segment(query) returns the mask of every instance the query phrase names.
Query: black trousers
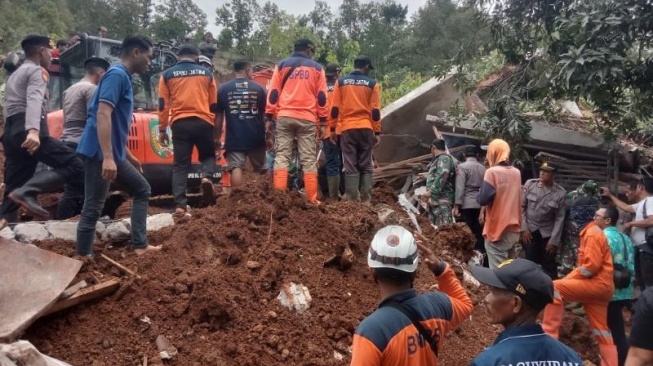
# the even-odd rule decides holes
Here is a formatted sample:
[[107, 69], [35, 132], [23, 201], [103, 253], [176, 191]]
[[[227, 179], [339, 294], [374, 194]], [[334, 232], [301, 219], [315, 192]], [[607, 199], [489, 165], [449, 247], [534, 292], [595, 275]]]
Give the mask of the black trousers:
[[343, 132], [340, 138], [340, 145], [344, 168], [345, 175], [364, 174], [373, 174], [373, 151], [375, 143], [375, 135], [373, 129], [362, 129], [351, 129]]
[[636, 247], [635, 250], [635, 269], [637, 282], [639, 287], [642, 292], [647, 288], [653, 286], [653, 254], [641, 250]]
[[546, 250], [547, 243], [549, 242], [550, 238], [543, 238], [539, 230], [532, 232], [532, 239], [530, 244], [523, 244], [525, 252], [526, 258], [527, 259], [541, 265], [544, 271], [553, 279], [557, 279], [557, 268], [556, 255], [550, 255]]
[[187, 199], [186, 194], [188, 174], [191, 168], [191, 160], [193, 147], [197, 148], [200, 162], [202, 166], [202, 177], [212, 179], [216, 169], [215, 144], [213, 137], [213, 131], [214, 127], [210, 124], [198, 118], [193, 117], [176, 120], [172, 125], [172, 138], [174, 154], [172, 188], [175, 203], [176, 207], [185, 209], [187, 204]]
[[[32, 156], [22, 146], [28, 133], [24, 131], [25, 121], [24, 113], [7, 118], [6, 123], [5, 133], [2, 137], [2, 144], [4, 148], [5, 156], [4, 176], [6, 188], [3, 202], [0, 208], [0, 217], [8, 217], [18, 210], [19, 206], [8, 198], [9, 193], [25, 185], [34, 175], [37, 164], [41, 162], [53, 168], [54, 172], [62, 176], [67, 183], [83, 187], [83, 165], [75, 151], [60, 141], [43, 134], [39, 136], [40, 140], [40, 146]], [[47, 129], [41, 132], [47, 133]]]
[[618, 362], [619, 366], [624, 366], [629, 347], [628, 339], [626, 335], [623, 316], [623, 308], [629, 305], [631, 301], [629, 300], [619, 300], [617, 301], [611, 301], [608, 306], [608, 312], [607, 317], [608, 326], [612, 334], [613, 340], [618, 352]]
[[[462, 221], [466, 223], [476, 238], [475, 249], [486, 255], [486, 252], [483, 235], [482, 234], [483, 228], [478, 219], [480, 214], [480, 208], [478, 209], [461, 209], [460, 213]], [[487, 260], [484, 260], [484, 266], [488, 267], [487, 266]]]
[[[75, 216], [81, 213], [84, 201], [84, 186], [66, 183], [64, 186], [64, 191], [58, 204], [56, 216], [56, 220], [64, 220]], [[78, 144], [74, 142], [65, 142], [63, 143], [74, 151], [76, 151]]]

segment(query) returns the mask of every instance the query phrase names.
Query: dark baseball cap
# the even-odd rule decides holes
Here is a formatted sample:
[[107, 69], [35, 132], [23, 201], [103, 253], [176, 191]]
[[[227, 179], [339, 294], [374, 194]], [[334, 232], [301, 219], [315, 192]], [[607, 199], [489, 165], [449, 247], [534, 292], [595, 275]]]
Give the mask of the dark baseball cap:
[[431, 145], [439, 150], [445, 150], [446, 148], [446, 144], [444, 139], [439, 139], [437, 138], [432, 141]]
[[540, 167], [540, 170], [550, 172], [555, 172], [557, 169], [555, 165], [550, 162], [545, 161], [545, 162], [542, 163]]
[[179, 50], [178, 55], [181, 56], [199, 56], [200, 54], [199, 49], [196, 47], [192, 45], [182, 45]]
[[356, 67], [363, 67], [368, 66], [371, 68], [369, 69], [374, 69], [371, 60], [368, 56], [363, 55], [359, 55], [354, 61], [355, 68]]
[[38, 46], [46, 47], [52, 49], [51, 39], [49, 37], [41, 35], [27, 35], [21, 42], [21, 47], [24, 51], [27, 47]]
[[335, 63], [330, 63], [326, 66], [325, 70], [325, 74], [329, 76], [336, 75], [341, 69], [339, 65]]
[[302, 38], [297, 40], [294, 44], [294, 50], [297, 51], [302, 51], [311, 48], [315, 51], [315, 45], [310, 39], [304, 38]]
[[85, 68], [86, 67], [91, 66], [99, 67], [105, 70], [106, 70], [110, 67], [110, 63], [105, 59], [98, 57], [89, 57], [91, 58], [86, 59], [84, 63]]
[[539, 311], [554, 300], [554, 292], [553, 281], [544, 271], [541, 266], [529, 260], [517, 258], [518, 259], [510, 259], [501, 263], [497, 269], [493, 269], [477, 266], [472, 266], [471, 269], [473, 276], [482, 283], [496, 288], [503, 289], [513, 292], [532, 308]]

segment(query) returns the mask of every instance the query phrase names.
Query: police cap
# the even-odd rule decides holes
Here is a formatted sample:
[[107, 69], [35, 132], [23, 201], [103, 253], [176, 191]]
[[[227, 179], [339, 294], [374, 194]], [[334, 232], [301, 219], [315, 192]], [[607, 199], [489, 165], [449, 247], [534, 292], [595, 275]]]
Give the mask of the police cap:
[[555, 165], [550, 162], [544, 161], [540, 167], [541, 172], [542, 171], [551, 172], [556, 172], [557, 169], [556, 169]]
[[52, 47], [50, 38], [46, 36], [38, 35], [28, 35], [22, 40], [21, 45], [21, 49], [25, 50], [30, 47], [37, 46], [46, 47], [51, 49]]

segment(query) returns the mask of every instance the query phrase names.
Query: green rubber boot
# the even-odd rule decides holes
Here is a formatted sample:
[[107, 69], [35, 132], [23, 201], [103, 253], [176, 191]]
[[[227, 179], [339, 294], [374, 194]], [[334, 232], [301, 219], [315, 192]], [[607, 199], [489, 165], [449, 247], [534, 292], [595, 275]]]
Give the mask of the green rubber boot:
[[360, 185], [361, 183], [360, 192], [361, 201], [362, 201], [367, 204], [371, 203], [372, 189], [373, 182], [372, 181], [372, 174], [364, 174], [360, 176], [362, 177], [361, 178]]
[[328, 190], [330, 199], [334, 201], [338, 201], [340, 197], [339, 193], [340, 177], [340, 176], [332, 176], [328, 177], [327, 176]]
[[360, 185], [360, 174], [351, 174], [345, 176], [345, 193], [347, 200], [356, 201], [360, 201], [359, 185]]

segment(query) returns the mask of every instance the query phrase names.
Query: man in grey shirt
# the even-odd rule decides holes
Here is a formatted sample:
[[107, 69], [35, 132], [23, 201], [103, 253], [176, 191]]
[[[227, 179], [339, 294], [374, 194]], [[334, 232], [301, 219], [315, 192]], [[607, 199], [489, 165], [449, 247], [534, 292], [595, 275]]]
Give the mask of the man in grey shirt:
[[[480, 212], [481, 208], [476, 199], [478, 195], [483, 182], [486, 169], [484, 165], [478, 162], [478, 148], [474, 146], [467, 146], [463, 153], [465, 160], [462, 164], [458, 165], [455, 183], [455, 199], [453, 212], [454, 216], [459, 217], [467, 224], [476, 238], [476, 250], [484, 254], [484, 258], [486, 252], [482, 233], [483, 229], [479, 221]], [[484, 264], [487, 268], [487, 260], [484, 259]]]
[[[88, 106], [93, 96], [102, 77], [111, 64], [106, 60], [98, 57], [92, 57], [84, 61], [85, 75], [83, 79], [68, 88], [63, 95], [63, 105], [64, 121], [62, 138], [61, 139], [67, 146], [76, 151], [80, 139], [86, 124]], [[56, 219], [63, 220], [73, 217], [79, 214], [83, 206], [84, 196], [83, 186], [66, 184], [64, 188], [64, 192], [57, 211]]]
[[[76, 153], [62, 142], [51, 138], [48, 132], [45, 102], [47, 98], [48, 68], [51, 62], [51, 49], [50, 40], [47, 36], [29, 35], [20, 44], [25, 53], [25, 61], [7, 80], [5, 92], [6, 102], [5, 107], [6, 125], [2, 141], [6, 155], [5, 168], [6, 198], [0, 207], [0, 218], [10, 221], [16, 221], [19, 205], [35, 216], [44, 219], [50, 218], [49, 212], [40, 206], [37, 200], [37, 194], [55, 192], [62, 188], [65, 182], [81, 186], [83, 182], [83, 165]], [[34, 174], [39, 161], [53, 168]]]

